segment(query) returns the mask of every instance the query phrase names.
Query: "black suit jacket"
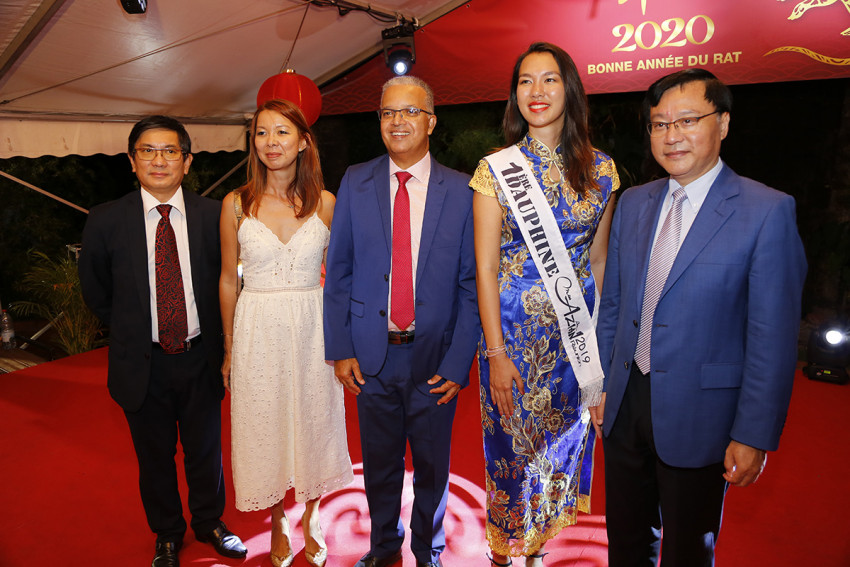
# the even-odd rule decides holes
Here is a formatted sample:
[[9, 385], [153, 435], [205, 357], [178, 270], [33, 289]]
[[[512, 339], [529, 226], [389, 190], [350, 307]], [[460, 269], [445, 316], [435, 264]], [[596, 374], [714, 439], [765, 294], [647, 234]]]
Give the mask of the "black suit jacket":
[[[116, 200], [99, 205], [91, 210], [85, 226], [79, 264], [79, 272], [83, 296], [88, 306], [110, 329], [108, 385], [111, 396], [126, 411], [137, 411], [143, 403], [148, 389], [152, 348], [150, 294], [144, 216], [141, 194], [138, 190]], [[208, 380], [220, 399], [224, 394], [220, 371], [222, 359], [221, 323], [218, 290], [220, 266], [219, 222], [220, 203], [203, 197], [182, 189], [185, 203], [193, 286], [203, 340], [200, 344], [205, 348], [210, 371], [198, 379]]]

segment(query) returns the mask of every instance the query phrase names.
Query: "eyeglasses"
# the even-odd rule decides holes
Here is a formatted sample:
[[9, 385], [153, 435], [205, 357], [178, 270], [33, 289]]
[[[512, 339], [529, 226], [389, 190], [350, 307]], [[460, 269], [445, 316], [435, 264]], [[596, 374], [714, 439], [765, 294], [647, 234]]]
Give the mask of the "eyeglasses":
[[160, 152], [166, 161], [176, 161], [181, 159], [184, 155], [181, 150], [170, 148], [159, 149], [150, 147], [137, 147], [134, 151], [135, 155], [142, 161], [153, 161]]
[[649, 122], [647, 125], [647, 131], [651, 137], [659, 137], [665, 135], [671, 126], [675, 126], [676, 130], [687, 132], [695, 130], [700, 120], [707, 117], [720, 112], [718, 109], [712, 112], [701, 116], [681, 118], [671, 122]]
[[416, 107], [406, 107], [408, 108], [398, 109], [382, 108], [377, 111], [381, 121], [392, 121], [397, 113], [401, 113], [402, 117], [408, 119], [416, 118], [422, 113], [432, 115], [435, 113]]

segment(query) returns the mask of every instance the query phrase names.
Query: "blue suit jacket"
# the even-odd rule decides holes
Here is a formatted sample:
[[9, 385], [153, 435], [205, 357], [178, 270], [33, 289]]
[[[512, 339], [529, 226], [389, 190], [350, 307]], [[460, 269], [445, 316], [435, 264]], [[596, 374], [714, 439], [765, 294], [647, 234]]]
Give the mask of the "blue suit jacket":
[[[327, 258], [324, 294], [324, 328], [326, 359], [337, 360], [356, 357], [363, 373], [376, 376], [384, 365], [387, 352], [388, 302], [392, 239], [388, 155], [350, 167], [343, 178], [338, 192]], [[468, 384], [471, 364], [480, 332], [476, 295], [472, 211], [472, 191], [468, 188], [469, 176], [442, 166], [432, 156], [415, 284], [415, 328], [413, 380], [420, 389], [427, 391], [434, 387], [424, 383], [435, 374], [464, 386]]]
[[[764, 450], [776, 450], [785, 420], [795, 371], [802, 288], [806, 271], [805, 255], [796, 226], [794, 198], [736, 174], [724, 165], [680, 248], [656, 308], [651, 347], [651, 418], [657, 453], [666, 464], [682, 467], [698, 467], [722, 461], [730, 439]], [[624, 192], [613, 219], [597, 332], [607, 395], [604, 418], [604, 433], [610, 433], [623, 399], [635, 351], [651, 246], [669, 180], [663, 179]]]

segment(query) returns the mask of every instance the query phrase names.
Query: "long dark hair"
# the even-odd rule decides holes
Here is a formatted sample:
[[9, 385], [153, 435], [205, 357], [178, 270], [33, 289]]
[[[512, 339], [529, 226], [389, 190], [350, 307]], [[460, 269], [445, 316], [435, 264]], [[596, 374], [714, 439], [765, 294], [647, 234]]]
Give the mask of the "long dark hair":
[[510, 94], [503, 120], [503, 132], [508, 146], [518, 143], [528, 131], [528, 123], [522, 115], [519, 108], [516, 94], [521, 64], [527, 56], [533, 53], [550, 53], [558, 65], [562, 77], [565, 90], [565, 112], [560, 144], [568, 181], [575, 191], [586, 197], [588, 188], [599, 189], [594, 176], [594, 155], [589, 135], [587, 98], [575, 64], [569, 55], [562, 49], [554, 44], [543, 42], [537, 42], [530, 45], [527, 51], [520, 55], [516, 62], [511, 79]]
[[251, 138], [249, 153], [247, 184], [236, 190], [241, 194], [243, 210], [252, 216], [256, 215], [259, 199], [266, 188], [268, 180], [268, 168], [260, 159], [253, 141], [256, 133], [258, 117], [261, 112], [267, 110], [279, 113], [292, 122], [307, 144], [305, 149], [299, 153], [296, 162], [296, 174], [292, 183], [286, 190], [286, 197], [291, 203], [295, 203], [297, 197], [301, 202], [300, 207], [296, 208], [296, 218], [303, 218], [313, 213], [318, 206], [324, 186], [318, 151], [315, 142], [315, 138], [300, 108], [289, 100], [275, 99], [263, 103], [254, 114], [251, 125]]

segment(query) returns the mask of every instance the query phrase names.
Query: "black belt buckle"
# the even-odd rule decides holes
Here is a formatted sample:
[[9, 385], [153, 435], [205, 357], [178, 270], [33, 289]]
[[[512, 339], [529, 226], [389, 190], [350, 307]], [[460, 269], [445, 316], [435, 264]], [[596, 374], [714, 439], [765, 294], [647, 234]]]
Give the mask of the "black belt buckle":
[[415, 331], [388, 331], [388, 343], [396, 345], [407, 344], [412, 343], [414, 340]]
[[184, 342], [184, 352], [187, 352], [198, 345], [202, 339], [200, 334]]

